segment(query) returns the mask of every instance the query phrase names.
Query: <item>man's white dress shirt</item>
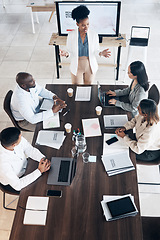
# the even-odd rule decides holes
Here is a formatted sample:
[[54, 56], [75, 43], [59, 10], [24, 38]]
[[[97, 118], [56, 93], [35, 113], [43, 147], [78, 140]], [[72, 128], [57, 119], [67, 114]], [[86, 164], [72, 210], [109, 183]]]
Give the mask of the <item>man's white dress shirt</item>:
[[44, 156], [40, 151], [32, 146], [26, 139], [22, 137], [20, 143], [15, 147], [13, 151], [12, 151], [5, 149], [0, 143], [0, 182], [4, 185], [9, 185], [16, 190], [19, 191], [23, 188], [35, 181], [35, 180], [41, 176], [41, 172], [37, 169], [31, 173], [27, 175], [20, 178], [25, 172], [27, 164], [27, 158], [29, 157], [39, 162]]
[[35, 124], [44, 120], [54, 115], [52, 109], [45, 111], [39, 112], [40, 108], [40, 101], [39, 96], [43, 98], [49, 99], [53, 99], [53, 97], [55, 94], [43, 88], [36, 83], [36, 84], [35, 88], [30, 88], [30, 92], [27, 91], [23, 89], [18, 85], [16, 87], [13, 93], [11, 100], [11, 110], [15, 119], [18, 121], [26, 119], [24, 120], [26, 120], [32, 124]]

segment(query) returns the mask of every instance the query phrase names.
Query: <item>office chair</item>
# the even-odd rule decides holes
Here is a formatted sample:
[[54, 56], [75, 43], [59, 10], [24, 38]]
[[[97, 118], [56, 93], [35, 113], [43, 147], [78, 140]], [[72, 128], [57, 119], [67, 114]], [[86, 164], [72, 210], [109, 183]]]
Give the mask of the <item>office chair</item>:
[[159, 232], [160, 226], [160, 217], [142, 217], [142, 221], [143, 235], [143, 239], [145, 240], [158, 239], [156, 240], [160, 239], [160, 230]]
[[17, 210], [13, 208], [9, 208], [6, 206], [8, 206], [13, 202], [16, 200], [11, 201], [10, 203], [6, 205], [6, 199], [5, 198], [6, 194], [13, 195], [17, 195], [17, 197], [20, 193], [20, 191], [17, 191], [15, 190], [11, 187], [7, 185], [7, 186], [4, 185], [0, 183], [0, 189], [3, 193], [3, 207], [8, 210], [12, 210], [15, 211]]
[[148, 99], [150, 99], [154, 100], [157, 104], [158, 106], [160, 98], [160, 94], [158, 89], [156, 85], [154, 83], [149, 90], [148, 93]]
[[5, 111], [8, 115], [12, 122], [15, 127], [22, 131], [32, 132], [30, 130], [22, 128], [18, 125], [18, 121], [14, 120], [16, 119], [14, 118], [10, 107], [11, 99], [13, 92], [12, 90], [9, 90], [5, 97], [3, 107]]

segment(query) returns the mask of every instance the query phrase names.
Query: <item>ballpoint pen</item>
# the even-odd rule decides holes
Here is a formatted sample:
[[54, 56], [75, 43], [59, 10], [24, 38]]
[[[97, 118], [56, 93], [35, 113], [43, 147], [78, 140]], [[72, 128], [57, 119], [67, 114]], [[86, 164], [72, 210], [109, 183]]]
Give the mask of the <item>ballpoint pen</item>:
[[67, 114], [68, 112], [69, 114], [70, 110], [69, 108], [63, 115], [64, 116], [68, 115]]

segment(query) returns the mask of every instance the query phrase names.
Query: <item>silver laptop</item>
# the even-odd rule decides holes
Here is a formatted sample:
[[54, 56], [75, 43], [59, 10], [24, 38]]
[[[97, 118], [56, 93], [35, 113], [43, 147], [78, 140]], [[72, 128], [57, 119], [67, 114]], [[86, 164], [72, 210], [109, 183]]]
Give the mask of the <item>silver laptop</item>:
[[52, 157], [51, 162], [51, 168], [49, 172], [47, 183], [47, 184], [52, 185], [62, 185], [67, 186], [65, 185], [70, 185], [75, 175], [76, 167], [76, 159], [70, 158], [56, 157]]
[[111, 107], [116, 106], [108, 103], [109, 100], [115, 98], [113, 99], [119, 100], [119, 97], [114, 97], [116, 96], [113, 97], [112, 95], [112, 97], [106, 94], [106, 91], [102, 91], [100, 83], [97, 81], [98, 91], [98, 97], [100, 101], [102, 106], [105, 107]]

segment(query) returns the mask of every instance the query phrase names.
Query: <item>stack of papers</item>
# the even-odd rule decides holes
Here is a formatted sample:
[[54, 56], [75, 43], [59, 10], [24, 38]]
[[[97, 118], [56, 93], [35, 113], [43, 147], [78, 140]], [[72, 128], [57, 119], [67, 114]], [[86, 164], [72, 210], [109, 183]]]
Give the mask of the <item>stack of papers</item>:
[[129, 156], [129, 151], [122, 151], [124, 152], [110, 154], [102, 156], [102, 161], [104, 165], [106, 171], [108, 175], [109, 176], [110, 176], [126, 172], [130, 171], [135, 169], [131, 160]]
[[60, 127], [59, 113], [55, 113], [54, 116], [51, 117], [43, 121], [43, 129], [56, 128]]
[[91, 95], [91, 87], [77, 87], [76, 92], [75, 101], [90, 101]]
[[49, 197], [41, 197], [29, 196], [27, 201], [23, 224], [32, 225], [45, 225], [46, 223], [47, 210], [48, 206]]
[[84, 134], [85, 137], [89, 137], [100, 136], [102, 135], [100, 127], [99, 119], [97, 118], [93, 118], [91, 119], [82, 119], [83, 130]]
[[127, 115], [104, 115], [104, 127], [107, 128], [115, 128], [124, 126], [124, 125], [128, 120], [128, 119]]
[[36, 144], [48, 146], [53, 148], [58, 149], [61, 147], [66, 136], [64, 135], [64, 131], [52, 131], [40, 130], [37, 137]]
[[134, 196], [130, 195], [132, 194], [126, 194], [128, 195], [118, 196], [104, 195], [102, 200], [101, 203], [104, 215], [106, 219], [106, 221], [110, 221], [131, 216], [135, 216], [138, 212], [138, 211], [134, 202]]

